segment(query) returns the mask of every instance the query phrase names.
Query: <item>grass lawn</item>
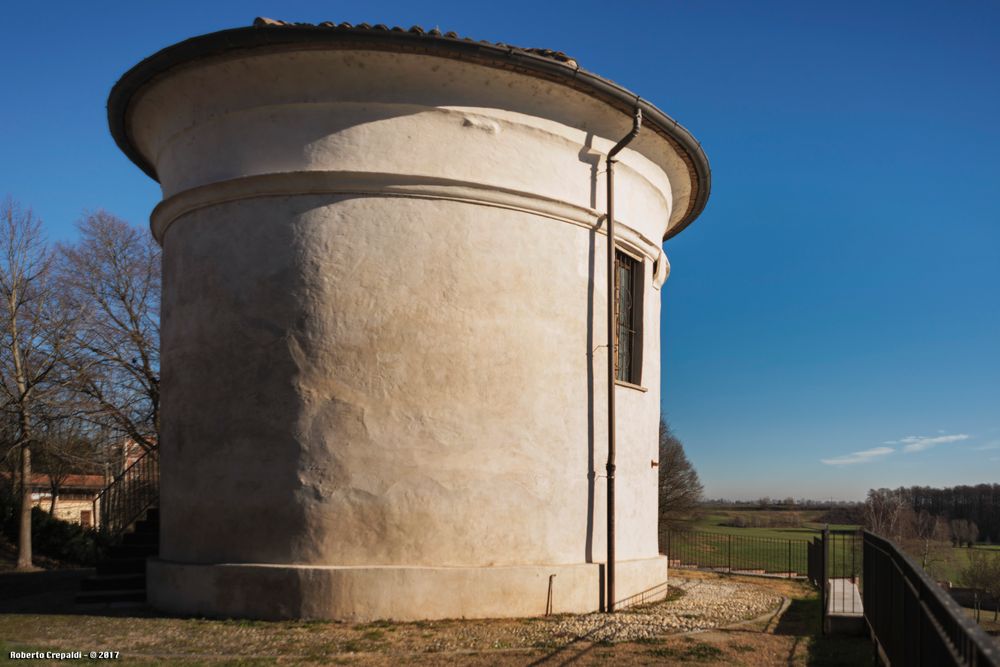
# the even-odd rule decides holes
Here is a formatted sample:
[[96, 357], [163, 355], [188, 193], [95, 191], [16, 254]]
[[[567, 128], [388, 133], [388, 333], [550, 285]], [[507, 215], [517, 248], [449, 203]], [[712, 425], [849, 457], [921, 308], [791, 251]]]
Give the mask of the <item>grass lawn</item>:
[[755, 534], [723, 532], [709, 531], [671, 532], [668, 551], [670, 558], [684, 565], [693, 565], [705, 568], [722, 568], [736, 570], [764, 570], [768, 572], [794, 572], [802, 575], [807, 569], [806, 540], [797, 539], [761, 537]]
[[[700, 529], [736, 535], [750, 535], [778, 539], [797, 539], [808, 540], [822, 532], [823, 528], [828, 526], [832, 530], [857, 530], [859, 526], [852, 524], [824, 524], [816, 521], [824, 513], [818, 510], [806, 511], [770, 510], [726, 510], [724, 511], [709, 511], [688, 524], [691, 529]], [[771, 521], [777, 524], [796, 521], [797, 525], [773, 527], [739, 527], [723, 525], [741, 518], [750, 524], [756, 519], [766, 522]]]
[[[802, 575], [807, 571], [807, 543], [822, 533], [822, 525], [806, 521], [822, 516], [822, 511], [750, 510], [709, 511], [684, 526], [689, 532], [671, 531], [669, 556], [685, 565], [736, 570], [762, 570], [773, 573], [791, 572]], [[851, 541], [834, 537], [828, 557], [837, 576], [858, 575], [861, 569], [860, 542], [851, 547]], [[796, 520], [801, 522], [799, 526], [777, 527], [738, 527], [722, 525], [741, 518], [748, 522], [782, 524]], [[856, 531], [857, 525], [830, 525], [831, 530]]]
[[[934, 579], [941, 581], [950, 581], [955, 585], [961, 585], [961, 571], [968, 566], [970, 554], [974, 552], [986, 552], [996, 558], [1000, 558], [1000, 549], [995, 545], [977, 545], [971, 549], [964, 547], [953, 547], [949, 545], [942, 545], [933, 549], [929, 561], [928, 570]], [[917, 563], [921, 562], [918, 556]]]
[[[786, 597], [788, 602], [783, 611], [731, 627], [690, 634], [667, 634], [636, 642], [602, 643], [551, 632], [561, 617], [471, 621], [459, 620], [404, 623], [385, 621], [361, 624], [325, 622], [271, 622], [157, 617], [148, 611], [124, 616], [73, 614], [0, 613], [0, 646], [4, 651], [17, 650], [118, 650], [124, 663], [139, 665], [168, 664], [193, 665], [417, 665], [663, 665], [863, 665], [871, 663], [872, 647], [864, 638], [824, 638], [819, 634], [819, 609], [815, 592], [800, 581], [731, 577]], [[712, 579], [720, 575], [690, 572], [690, 577]], [[47, 664], [43, 661], [18, 661], [22, 664]]]

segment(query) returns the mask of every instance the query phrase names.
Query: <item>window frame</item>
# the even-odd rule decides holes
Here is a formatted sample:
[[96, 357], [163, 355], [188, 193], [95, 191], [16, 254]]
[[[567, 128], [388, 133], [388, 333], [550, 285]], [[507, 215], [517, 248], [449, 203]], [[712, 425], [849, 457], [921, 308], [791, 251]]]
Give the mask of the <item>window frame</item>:
[[[615, 319], [615, 384], [645, 391], [642, 386], [644, 315], [645, 276], [646, 272], [645, 259], [641, 254], [615, 243], [615, 264], [617, 292], [614, 299]], [[628, 289], [631, 298], [630, 321], [623, 327], [620, 307], [622, 291], [621, 257], [631, 260], [630, 285]], [[630, 332], [625, 355], [628, 365], [624, 370], [620, 366], [623, 357], [621, 336], [624, 330]]]

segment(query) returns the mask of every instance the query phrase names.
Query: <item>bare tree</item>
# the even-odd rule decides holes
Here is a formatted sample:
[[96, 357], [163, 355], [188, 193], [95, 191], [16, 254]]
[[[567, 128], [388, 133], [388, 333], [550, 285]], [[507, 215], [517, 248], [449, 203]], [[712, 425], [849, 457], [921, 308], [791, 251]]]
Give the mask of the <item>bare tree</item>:
[[923, 569], [928, 570], [934, 562], [938, 560], [940, 550], [946, 545], [948, 538], [948, 532], [946, 522], [939, 517], [931, 514], [926, 510], [922, 510], [918, 513], [909, 510], [908, 515], [908, 538], [914, 543], [911, 550], [919, 555]]
[[[18, 472], [19, 464], [19, 452], [16, 443], [18, 429], [16, 418], [6, 409], [1, 409], [0, 414], [0, 464], [2, 468], [3, 475], [0, 479], [0, 493], [9, 493], [12, 497], [18, 488], [19, 480]], [[7, 407], [0, 397], [0, 406]]]
[[979, 528], [975, 522], [970, 521], [968, 522], [967, 541], [967, 548], [973, 548], [979, 537]]
[[964, 541], [964, 537], [967, 531], [967, 520], [963, 519], [951, 519], [949, 523], [950, 538], [954, 547], [961, 547]]
[[881, 536], [898, 539], [900, 532], [901, 518], [908, 506], [902, 494], [889, 489], [872, 489], [868, 493], [864, 508], [865, 524], [868, 529]]
[[954, 519], [949, 522], [950, 535], [954, 546], [959, 547], [965, 545], [971, 549], [979, 537], [979, 528], [974, 522], [964, 519]]
[[994, 616], [993, 621], [996, 622], [1000, 619], [1000, 556], [993, 554], [988, 554], [989, 564], [987, 567], [989, 573], [985, 579], [984, 584], [984, 591], [992, 598], [994, 606]]
[[976, 621], [980, 620], [982, 596], [988, 596], [993, 598], [994, 605], [994, 621], [997, 620], [1000, 609], [1000, 557], [980, 550], [975, 550], [969, 553], [968, 562], [959, 575], [962, 584], [975, 590], [975, 601]]
[[16, 424], [12, 446], [20, 460], [20, 495], [21, 501], [17, 569], [32, 568], [31, 529], [32, 481], [31, 450], [35, 436], [36, 417], [42, 410], [47, 392], [58, 384], [56, 373], [62, 346], [69, 333], [72, 318], [61, 300], [53, 279], [53, 258], [42, 235], [41, 222], [30, 210], [23, 209], [8, 197], [0, 206], [0, 392], [5, 410], [12, 415]]
[[92, 434], [87, 433], [87, 424], [80, 419], [62, 414], [55, 418], [46, 420], [37, 429], [35, 468], [48, 476], [50, 495], [49, 513], [54, 514], [63, 484], [71, 474], [100, 472], [106, 452], [100, 452]]
[[977, 524], [978, 539], [1000, 544], [1000, 483], [985, 484], [961, 485], [953, 487], [937, 488], [918, 486], [901, 489], [912, 506], [927, 509], [930, 513], [956, 521], [964, 520]]
[[84, 315], [69, 358], [73, 371], [73, 386], [89, 404], [88, 415], [126, 436], [146, 450], [156, 447], [159, 428], [159, 359], [160, 249], [147, 231], [138, 229], [100, 209], [85, 216], [78, 224], [80, 239], [76, 244], [60, 247], [63, 263], [62, 280], [70, 297]]
[[659, 516], [661, 547], [662, 547], [667, 528], [684, 518], [689, 518], [696, 508], [702, 496], [703, 488], [696, 471], [686, 456], [682, 443], [672, 432], [666, 421], [661, 419], [659, 427]]

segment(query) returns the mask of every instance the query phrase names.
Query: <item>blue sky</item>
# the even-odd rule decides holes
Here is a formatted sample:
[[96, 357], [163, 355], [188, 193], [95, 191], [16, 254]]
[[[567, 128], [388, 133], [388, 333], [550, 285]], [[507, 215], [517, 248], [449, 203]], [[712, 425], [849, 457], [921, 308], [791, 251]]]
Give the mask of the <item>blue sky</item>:
[[155, 50], [196, 34], [249, 24], [256, 15], [312, 22], [327, 20], [438, 27], [483, 39], [564, 50], [587, 68], [634, 90], [686, 125], [702, 143], [713, 166], [713, 196], [702, 218], [666, 246], [674, 270], [663, 292], [663, 406], [703, 479], [708, 496], [861, 498], [870, 486], [943, 485], [1000, 481], [1000, 67], [1000, 2], [646, 2], [624, 3], [571, 2], [171, 2], [20, 3], [5, 8], [5, 38], [0, 44], [4, 91], [0, 112], [0, 195], [10, 194], [39, 213], [55, 240], [73, 238], [73, 223], [84, 209], [102, 207], [141, 225], [159, 198], [158, 187], [120, 154], [106, 130], [105, 100], [118, 75]]

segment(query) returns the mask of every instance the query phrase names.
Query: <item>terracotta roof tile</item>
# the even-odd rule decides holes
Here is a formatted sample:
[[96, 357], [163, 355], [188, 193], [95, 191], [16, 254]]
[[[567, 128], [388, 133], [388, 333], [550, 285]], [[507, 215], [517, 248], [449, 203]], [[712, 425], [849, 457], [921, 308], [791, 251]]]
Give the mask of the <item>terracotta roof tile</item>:
[[427, 30], [415, 25], [407, 29], [398, 26], [388, 27], [384, 24], [377, 24], [373, 26], [367, 23], [361, 23], [356, 25], [346, 22], [335, 24], [329, 21], [316, 24], [289, 22], [262, 17], [257, 17], [253, 23], [253, 27], [285, 27], [289, 29], [304, 28], [321, 28], [337, 31], [384, 31], [424, 36], [431, 39], [473, 42], [527, 53], [542, 57], [574, 67], [578, 67], [577, 61], [563, 52], [544, 48], [530, 48], [520, 47], [501, 42], [491, 42], [487, 40], [474, 40], [468, 37], [461, 38], [454, 31], [442, 32], [437, 28]]
[[[73, 488], [99, 491], [106, 486], [106, 481], [103, 475], [79, 474], [70, 474], [64, 478], [61, 485], [63, 490], [68, 490]], [[50, 485], [50, 479], [48, 474], [42, 473], [33, 473], [31, 478], [32, 480], [32, 487], [37, 488], [44, 487], [46, 490]], [[10, 479], [11, 475], [9, 472], [1, 472], [0, 476], [6, 479]]]

